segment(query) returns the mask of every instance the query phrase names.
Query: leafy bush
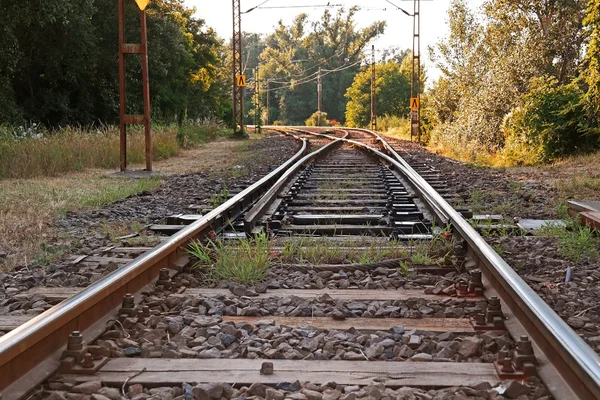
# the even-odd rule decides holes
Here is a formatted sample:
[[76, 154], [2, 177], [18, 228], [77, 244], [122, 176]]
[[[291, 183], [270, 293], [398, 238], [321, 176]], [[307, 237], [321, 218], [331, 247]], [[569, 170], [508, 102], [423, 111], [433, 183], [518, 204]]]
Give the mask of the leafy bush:
[[541, 162], [548, 162], [563, 156], [578, 153], [588, 152], [598, 147], [598, 136], [585, 133], [585, 122], [586, 117], [582, 99], [583, 94], [575, 83], [560, 86], [555, 78], [542, 78], [533, 80], [531, 90], [522, 97], [522, 105], [514, 109], [504, 119], [501, 129], [505, 137], [505, 147], [502, 154], [509, 164], [535, 164]]
[[317, 111], [311, 115], [311, 117], [306, 120], [305, 123], [306, 126], [331, 126], [330, 122], [327, 118], [327, 113], [323, 112], [320, 113], [320, 122], [319, 119], [319, 112]]

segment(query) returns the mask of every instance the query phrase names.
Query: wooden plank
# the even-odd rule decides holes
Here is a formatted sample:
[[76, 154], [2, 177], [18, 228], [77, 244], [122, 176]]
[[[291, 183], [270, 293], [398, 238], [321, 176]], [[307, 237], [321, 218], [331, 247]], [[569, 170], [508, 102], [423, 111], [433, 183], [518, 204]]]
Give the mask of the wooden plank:
[[91, 376], [79, 375], [64, 375], [67, 381], [73, 380], [79, 383], [100, 379], [104, 384], [121, 387], [130, 376], [139, 371], [145, 371], [129, 380], [127, 384], [137, 384], [159, 386], [177, 386], [184, 382], [192, 383], [213, 382], [233, 383], [245, 385], [255, 383], [272, 384], [297, 381], [324, 384], [332, 381], [344, 385], [367, 385], [374, 382], [380, 382], [390, 387], [410, 386], [425, 387], [473, 386], [483, 382], [488, 382], [494, 386], [501, 381], [492, 363], [465, 363], [358, 361], [322, 361], [268, 360], [274, 364], [274, 375], [261, 375], [259, 371], [264, 360], [237, 359], [233, 360], [209, 359], [200, 360], [188, 359], [138, 359], [118, 358], [112, 359], [95, 374]]
[[109, 248], [104, 252], [123, 253], [143, 253], [153, 249], [152, 247], [115, 247], [113, 248]]
[[588, 212], [584, 212], [580, 213], [581, 219], [582, 217], [582, 222], [589, 226], [593, 229], [597, 229], [596, 230], [600, 229], [600, 212], [595, 212], [590, 211]]
[[133, 258], [110, 257], [105, 257], [89, 256], [82, 260], [84, 262], [105, 263], [109, 263], [113, 262], [117, 264], [125, 264], [133, 260]]
[[14, 297], [20, 300], [24, 300], [36, 294], [44, 296], [45, 300], [50, 303], [58, 303], [62, 301], [75, 295], [85, 288], [71, 287], [35, 287], [23, 292], [18, 294]]
[[[368, 290], [350, 289], [346, 290], [328, 289], [279, 289], [275, 290], [270, 290], [266, 293], [259, 294], [256, 298], [263, 299], [273, 297], [289, 297], [293, 296], [305, 299], [314, 299], [322, 295], [327, 294], [336, 300], [361, 301], [385, 301], [406, 300], [412, 298], [416, 298], [434, 301], [441, 301], [450, 299], [450, 296], [443, 295], [425, 294], [423, 290], [416, 289], [382, 290]], [[20, 293], [15, 296], [18, 299], [23, 300], [36, 294], [44, 296], [49, 303], [57, 303], [75, 295], [80, 292], [84, 288], [62, 287], [36, 287], [24, 292]], [[188, 288], [184, 292], [174, 295], [179, 297], [202, 296], [233, 296], [231, 292], [227, 289], [203, 288]], [[482, 297], [468, 297], [464, 300], [471, 302], [477, 302], [485, 299]]]
[[23, 315], [0, 315], [0, 331], [7, 332], [16, 328], [35, 317], [37, 315], [28, 314]]
[[430, 318], [416, 319], [394, 318], [351, 318], [339, 321], [329, 317], [292, 317], [270, 316], [255, 317], [239, 316], [234, 317], [230, 316], [224, 316], [222, 321], [231, 321], [236, 323], [245, 322], [252, 324], [262, 321], [273, 321], [275, 325], [293, 327], [310, 327], [322, 329], [346, 330], [352, 328], [362, 331], [385, 331], [390, 329], [395, 326], [403, 326], [406, 330], [417, 329], [434, 332], [442, 332], [471, 333], [475, 331], [469, 319], [449, 318]]
[[[411, 298], [416, 298], [435, 301], [439, 300], [441, 301], [450, 299], [450, 296], [443, 295], [425, 294], [423, 290], [416, 289], [382, 290], [370, 290], [350, 289], [346, 290], [330, 289], [279, 289], [275, 290], [269, 290], [267, 293], [259, 294], [258, 298], [281, 297], [289, 297], [293, 296], [305, 299], [314, 299], [322, 295], [327, 294], [337, 300], [360, 301], [384, 301], [407, 300]], [[181, 295], [208, 296], [230, 295], [232, 293], [227, 289], [203, 289], [188, 289]], [[483, 301], [483, 297], [473, 297], [469, 298], [465, 298], [465, 300], [474, 302]]]
[[144, 123], [144, 115], [125, 115], [123, 119], [123, 123], [129, 125], [143, 125]]

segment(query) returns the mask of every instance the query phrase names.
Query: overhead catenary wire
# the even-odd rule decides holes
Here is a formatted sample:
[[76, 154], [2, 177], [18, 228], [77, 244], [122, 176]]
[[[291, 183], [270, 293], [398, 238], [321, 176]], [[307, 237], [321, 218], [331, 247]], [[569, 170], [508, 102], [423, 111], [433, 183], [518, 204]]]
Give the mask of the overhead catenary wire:
[[256, 6], [251, 8], [244, 12], [241, 12], [241, 14], [246, 14], [260, 7], [270, 1], [271, 0], [266, 0]]

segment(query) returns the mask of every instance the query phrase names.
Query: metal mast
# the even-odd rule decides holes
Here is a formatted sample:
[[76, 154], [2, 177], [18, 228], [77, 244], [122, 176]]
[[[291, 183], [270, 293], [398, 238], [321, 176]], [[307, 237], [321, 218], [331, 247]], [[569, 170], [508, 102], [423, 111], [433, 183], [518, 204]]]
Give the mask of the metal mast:
[[240, 0], [232, 0], [233, 18], [232, 54], [233, 68], [233, 115], [234, 133], [244, 133], [244, 117], [243, 94], [243, 87], [238, 86], [238, 78], [243, 75], [242, 64], [242, 41], [241, 18], [241, 9]]
[[259, 68], [257, 65], [256, 70], [255, 76], [256, 84], [256, 107], [255, 112], [256, 120], [255, 129], [258, 133], [262, 133], [261, 122], [262, 115], [261, 110], [260, 87], [259, 72]]
[[[125, 38], [125, 8], [123, 0], [118, 0], [119, 69], [120, 93], [120, 169], [122, 173], [127, 170], [127, 125], [144, 125], [145, 139], [145, 151], [146, 171], [152, 172], [152, 141], [150, 119], [150, 96], [148, 62], [148, 47], [147, 34], [146, 13], [145, 9], [147, 3], [138, 3], [140, 10], [140, 24], [141, 40], [139, 44], [127, 44]], [[144, 115], [131, 115], [127, 114], [126, 100], [126, 69], [125, 56], [128, 54], [140, 54], [142, 63], [142, 78]]]
[[375, 47], [376, 46], [372, 45], [372, 61], [371, 68], [372, 72], [371, 81], [371, 130], [376, 131], [377, 129], [377, 122], [376, 99], [376, 66]]
[[420, 38], [420, 0], [414, 0], [413, 27], [413, 40], [412, 63], [411, 97], [412, 98], [418, 98], [418, 108], [411, 111], [411, 142], [414, 136], [416, 136], [419, 143], [421, 142], [420, 121], [420, 102], [421, 84], [420, 80], [421, 72], [421, 64], [420, 60], [421, 54], [420, 47], [421, 43]]
[[318, 79], [318, 117], [317, 126], [320, 126], [321, 122], [322, 108], [322, 85], [321, 68], [319, 68]]
[[266, 125], [269, 125], [270, 123], [270, 80], [267, 80], [266, 85], [267, 83], [267, 90], [266, 88], [267, 97], [266, 101], [267, 106], [266, 115]]

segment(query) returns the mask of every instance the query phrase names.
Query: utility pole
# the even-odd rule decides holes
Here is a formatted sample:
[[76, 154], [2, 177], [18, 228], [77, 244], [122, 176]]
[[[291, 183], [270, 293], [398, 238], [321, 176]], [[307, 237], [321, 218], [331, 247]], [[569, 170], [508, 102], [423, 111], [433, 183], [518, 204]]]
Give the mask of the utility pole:
[[376, 131], [377, 129], [377, 122], [376, 99], [376, 66], [375, 47], [376, 46], [372, 45], [372, 61], [371, 68], [372, 72], [371, 83], [371, 130]]
[[266, 125], [270, 125], [270, 80], [267, 80], [267, 87], [266, 91], [267, 95], [267, 101], [266, 120]]
[[257, 65], [255, 74], [256, 88], [256, 95], [255, 118], [255, 129], [258, 133], [262, 133], [261, 122], [261, 106], [260, 95], [259, 88], [260, 90], [259, 72], [259, 68]]
[[419, 144], [421, 142], [420, 119], [420, 102], [421, 84], [420, 80], [421, 76], [421, 64], [420, 60], [421, 56], [420, 45], [420, 0], [414, 0], [413, 27], [413, 40], [412, 63], [411, 96], [411, 98], [417, 98], [417, 108], [411, 110], [411, 142], [416, 135]]
[[321, 68], [319, 68], [318, 77], [318, 117], [317, 126], [321, 126], [322, 106], [322, 83]]
[[233, 120], [234, 134], [238, 133], [242, 135], [245, 133], [244, 126], [243, 86], [239, 86], [239, 79], [243, 76], [242, 61], [242, 41], [241, 18], [241, 9], [240, 0], [232, 0], [233, 16], [232, 56], [233, 64]]
[[[150, 120], [150, 97], [148, 63], [148, 50], [147, 33], [146, 14], [145, 9], [150, 0], [138, 0], [136, 1], [140, 10], [140, 25], [141, 39], [140, 44], [130, 44], [126, 43], [125, 34], [125, 13], [124, 0], [118, 0], [119, 69], [120, 93], [120, 169], [122, 173], [127, 170], [127, 125], [144, 125], [145, 137], [145, 151], [146, 171], [152, 172], [152, 142]], [[144, 115], [127, 115], [126, 110], [126, 73], [125, 56], [128, 54], [141, 54]]]

